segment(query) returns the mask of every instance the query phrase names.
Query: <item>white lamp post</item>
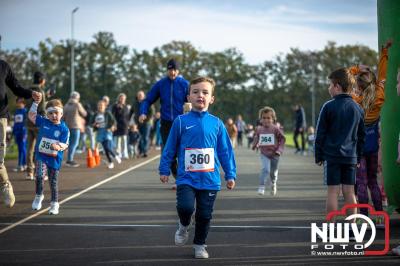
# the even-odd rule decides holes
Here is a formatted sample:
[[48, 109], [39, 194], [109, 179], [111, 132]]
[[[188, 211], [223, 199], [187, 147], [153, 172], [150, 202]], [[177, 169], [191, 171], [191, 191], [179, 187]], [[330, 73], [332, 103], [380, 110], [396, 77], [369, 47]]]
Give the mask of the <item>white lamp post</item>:
[[72, 10], [71, 15], [71, 93], [75, 91], [75, 78], [74, 63], [75, 59], [74, 54], [74, 43], [75, 45], [74, 36], [74, 13], [76, 13], [78, 11], [79, 7], [76, 7], [76, 8]]

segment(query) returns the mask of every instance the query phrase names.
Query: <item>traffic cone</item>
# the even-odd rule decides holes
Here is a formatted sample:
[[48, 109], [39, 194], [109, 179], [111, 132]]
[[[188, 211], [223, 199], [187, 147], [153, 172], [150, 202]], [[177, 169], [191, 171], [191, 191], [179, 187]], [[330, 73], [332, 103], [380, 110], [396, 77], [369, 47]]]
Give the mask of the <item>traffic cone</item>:
[[95, 166], [99, 166], [101, 161], [101, 160], [98, 148], [96, 147], [94, 150]]
[[87, 156], [87, 167], [90, 168], [94, 168], [96, 166], [96, 162], [91, 149], [88, 149]]

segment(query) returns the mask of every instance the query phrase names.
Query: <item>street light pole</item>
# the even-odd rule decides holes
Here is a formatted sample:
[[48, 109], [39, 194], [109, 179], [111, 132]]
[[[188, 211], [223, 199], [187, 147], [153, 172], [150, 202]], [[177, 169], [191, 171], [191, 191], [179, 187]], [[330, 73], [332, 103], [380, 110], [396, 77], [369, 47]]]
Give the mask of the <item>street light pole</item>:
[[312, 121], [311, 125], [315, 128], [315, 62], [315, 53], [313, 52], [311, 52], [311, 66], [312, 70], [311, 77], [311, 95], [312, 113]]
[[75, 91], [75, 77], [74, 64], [75, 59], [74, 54], [74, 46], [75, 42], [74, 37], [74, 14], [78, 11], [79, 7], [76, 7], [76, 8], [72, 10], [71, 15], [71, 93]]

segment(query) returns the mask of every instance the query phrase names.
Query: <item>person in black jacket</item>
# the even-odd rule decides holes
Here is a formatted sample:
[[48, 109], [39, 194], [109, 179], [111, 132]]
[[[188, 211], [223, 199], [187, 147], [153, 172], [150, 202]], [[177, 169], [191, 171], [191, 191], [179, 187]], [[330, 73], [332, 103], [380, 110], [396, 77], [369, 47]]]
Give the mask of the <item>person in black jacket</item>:
[[[293, 138], [294, 140], [296, 150], [295, 153], [301, 153], [306, 156], [305, 151], [305, 138], [304, 134], [306, 129], [306, 120], [304, 108], [301, 105], [297, 104], [294, 106], [295, 116], [295, 125]], [[301, 150], [298, 142], [298, 138], [299, 134], [301, 138]]]
[[117, 102], [112, 106], [111, 111], [116, 121], [116, 129], [113, 133], [114, 138], [113, 141], [115, 145], [117, 154], [123, 159], [129, 159], [128, 152], [128, 147], [127, 138], [129, 127], [130, 110], [126, 103], [126, 93], [120, 93], [117, 98]]
[[[342, 190], [346, 204], [353, 204], [357, 203], [354, 191], [356, 168], [359, 164], [361, 158], [365, 135], [364, 120], [364, 113], [360, 106], [354, 102], [349, 94], [352, 88], [352, 76], [346, 68], [341, 68], [332, 72], [328, 77], [330, 81], [330, 85], [328, 89], [332, 99], [326, 102], [322, 107], [318, 118], [315, 141], [315, 162], [319, 165], [324, 164], [324, 177], [328, 186], [326, 209], [327, 213], [338, 209], [338, 197], [341, 184]], [[357, 212], [356, 208], [349, 210], [352, 214]]]
[[8, 104], [7, 89], [8, 86], [16, 96], [21, 97], [28, 99], [32, 97], [36, 98], [39, 97], [36, 92], [32, 92], [32, 90], [26, 89], [20, 85], [8, 63], [4, 60], [0, 60], [0, 192], [3, 199], [7, 207], [13, 207], [15, 202], [15, 198], [11, 182], [9, 180], [7, 170], [4, 164], [4, 160], [6, 153], [6, 136], [7, 122], [9, 118]]

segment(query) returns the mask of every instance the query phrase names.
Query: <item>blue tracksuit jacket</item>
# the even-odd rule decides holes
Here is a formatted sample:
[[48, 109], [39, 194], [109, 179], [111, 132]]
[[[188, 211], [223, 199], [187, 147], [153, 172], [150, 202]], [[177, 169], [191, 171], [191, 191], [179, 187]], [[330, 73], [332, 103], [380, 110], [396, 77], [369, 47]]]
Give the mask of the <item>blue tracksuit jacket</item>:
[[[225, 173], [225, 180], [236, 179], [236, 165], [233, 151], [229, 137], [223, 122], [218, 118], [206, 112], [200, 112], [192, 111], [186, 114], [178, 116], [174, 121], [166, 144], [163, 151], [159, 167], [159, 171], [160, 175], [170, 175], [170, 167], [175, 155], [177, 154], [178, 160], [178, 175], [176, 181], [177, 186], [184, 184], [189, 185], [196, 189], [205, 190], [220, 190], [221, 182], [219, 169], [221, 165]], [[191, 171], [189, 161], [194, 162], [197, 156], [188, 157], [192, 149], [208, 149], [212, 149], [215, 157], [210, 159], [214, 161], [214, 166], [212, 170], [204, 171]], [[200, 158], [199, 163], [207, 161]], [[186, 165], [185, 162], [185, 152], [186, 154]]]
[[362, 155], [365, 135], [364, 120], [364, 113], [360, 106], [347, 94], [341, 94], [334, 96], [332, 100], [326, 102], [321, 109], [318, 120], [317, 125], [315, 141], [315, 159], [316, 163], [326, 161], [335, 163], [354, 164], [360, 161]]
[[183, 105], [187, 100], [188, 91], [189, 87], [189, 82], [181, 76], [176, 77], [176, 79], [172, 80], [167, 76], [155, 83], [151, 89], [147, 94], [145, 100], [141, 102], [140, 107], [140, 114], [147, 114], [150, 105], [154, 103], [160, 97], [161, 109], [160, 111], [162, 120], [170, 121], [172, 122], [179, 115], [183, 114]]

